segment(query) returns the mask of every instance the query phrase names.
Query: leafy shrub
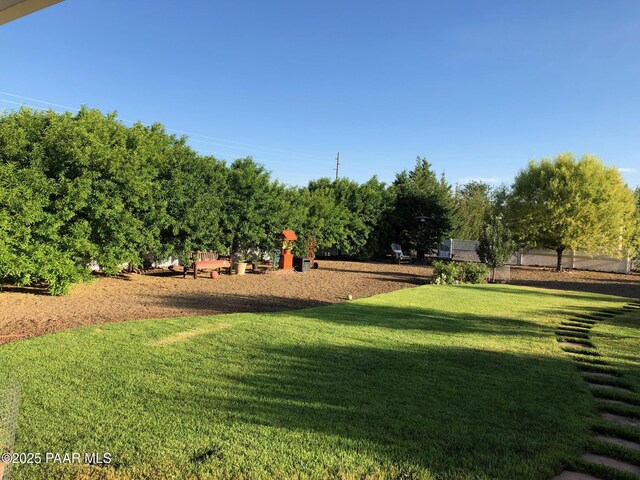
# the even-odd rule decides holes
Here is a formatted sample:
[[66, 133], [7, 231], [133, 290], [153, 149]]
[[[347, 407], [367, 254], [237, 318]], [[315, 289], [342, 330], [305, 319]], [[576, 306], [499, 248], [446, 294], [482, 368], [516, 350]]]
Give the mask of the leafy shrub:
[[489, 270], [485, 265], [468, 262], [461, 263], [436, 261], [433, 265], [434, 271], [432, 283], [437, 284], [445, 284], [472, 283], [476, 284], [483, 283], [485, 278], [488, 274]]
[[485, 265], [471, 262], [467, 262], [462, 264], [462, 276], [461, 281], [465, 283], [469, 283], [476, 284], [484, 283], [485, 279], [489, 273], [489, 268]]
[[434, 270], [433, 279], [433, 284], [452, 284], [459, 283], [460, 276], [461, 274], [461, 270], [458, 263], [452, 262], [447, 262], [437, 261], [433, 263]]
[[67, 294], [73, 284], [88, 280], [90, 274], [88, 269], [77, 265], [73, 260], [62, 253], [47, 247], [43, 247], [34, 257], [35, 269], [34, 276], [38, 281], [42, 281], [46, 283], [49, 291], [54, 296]]

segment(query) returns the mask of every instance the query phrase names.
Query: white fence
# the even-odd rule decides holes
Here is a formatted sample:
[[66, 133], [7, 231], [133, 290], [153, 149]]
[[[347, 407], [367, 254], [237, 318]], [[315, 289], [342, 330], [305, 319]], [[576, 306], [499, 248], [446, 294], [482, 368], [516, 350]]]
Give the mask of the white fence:
[[[598, 254], [594, 255], [584, 252], [566, 249], [563, 255], [562, 268], [568, 268], [628, 274], [631, 270], [631, 260], [626, 253], [620, 258]], [[557, 253], [553, 250], [524, 250], [520, 249], [507, 264], [522, 266], [532, 266], [557, 267]], [[479, 242], [471, 240], [447, 239], [442, 242], [441, 251], [449, 250], [453, 256], [453, 259], [458, 260], [480, 262], [475, 250]]]

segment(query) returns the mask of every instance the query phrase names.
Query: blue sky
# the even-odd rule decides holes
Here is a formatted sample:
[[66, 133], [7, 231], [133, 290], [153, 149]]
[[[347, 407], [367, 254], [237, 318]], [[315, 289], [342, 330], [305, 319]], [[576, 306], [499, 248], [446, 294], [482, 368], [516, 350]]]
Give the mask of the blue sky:
[[528, 160], [567, 151], [596, 154], [608, 164], [620, 167], [629, 185], [640, 185], [640, 1], [627, 1], [399, 1], [182, 1], [66, 0], [57, 5], [0, 27], [0, 108], [17, 108], [14, 102], [41, 107], [50, 107], [39, 100], [74, 108], [84, 104], [106, 111], [117, 110], [120, 118], [162, 123], [169, 128], [190, 133], [193, 148], [226, 160], [251, 155], [285, 183], [302, 184], [312, 178], [334, 175], [335, 152], [340, 151], [343, 175], [363, 182], [374, 174], [389, 182], [396, 171], [412, 168], [417, 155], [424, 156], [453, 183], [477, 178], [509, 183]]

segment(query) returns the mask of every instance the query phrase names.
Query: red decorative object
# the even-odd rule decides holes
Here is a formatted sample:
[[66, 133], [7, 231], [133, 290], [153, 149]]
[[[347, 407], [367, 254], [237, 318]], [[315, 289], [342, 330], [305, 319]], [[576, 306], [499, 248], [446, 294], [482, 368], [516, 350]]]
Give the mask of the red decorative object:
[[283, 230], [283, 232], [277, 236], [282, 242], [282, 247], [281, 254], [279, 262], [279, 268], [285, 270], [293, 270], [293, 252], [292, 254], [293, 242], [298, 238], [293, 230]]
[[279, 268], [285, 270], [292, 270], [293, 268], [293, 257], [294, 259], [292, 252], [289, 250], [283, 250], [280, 257], [279, 264]]
[[315, 237], [311, 236], [306, 239], [305, 244], [305, 249], [306, 257], [310, 259], [310, 264], [313, 265], [315, 260], [315, 253], [317, 246], [317, 241]]

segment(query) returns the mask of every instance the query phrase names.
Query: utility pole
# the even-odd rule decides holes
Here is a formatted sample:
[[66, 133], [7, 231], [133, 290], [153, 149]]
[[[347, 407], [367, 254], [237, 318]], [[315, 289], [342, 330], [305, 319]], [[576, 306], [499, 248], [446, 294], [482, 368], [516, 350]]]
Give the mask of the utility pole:
[[336, 181], [338, 180], [339, 176], [340, 157], [340, 154], [338, 151], [336, 159], [336, 169], [335, 167], [336, 174], [336, 178], [335, 176]]

